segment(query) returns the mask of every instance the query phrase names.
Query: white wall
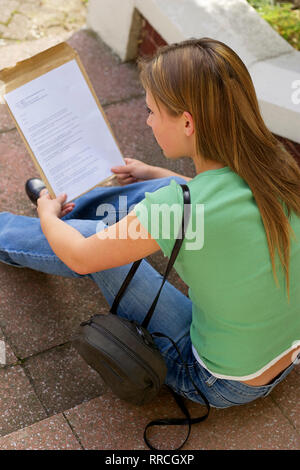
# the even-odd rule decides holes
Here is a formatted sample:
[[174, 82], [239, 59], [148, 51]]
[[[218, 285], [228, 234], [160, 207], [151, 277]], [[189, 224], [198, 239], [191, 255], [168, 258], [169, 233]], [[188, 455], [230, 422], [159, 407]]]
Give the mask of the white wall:
[[295, 87], [300, 79], [300, 54], [268, 25], [249, 4], [246, 0], [89, 0], [88, 24], [119, 56], [123, 61], [134, 57], [136, 34], [133, 34], [133, 17], [137, 22], [137, 16], [132, 16], [136, 8], [168, 43], [176, 42], [193, 37], [211, 37], [227, 44], [236, 51], [248, 68], [253, 80], [256, 90], [264, 120], [272, 132], [300, 143], [300, 92], [295, 91]]

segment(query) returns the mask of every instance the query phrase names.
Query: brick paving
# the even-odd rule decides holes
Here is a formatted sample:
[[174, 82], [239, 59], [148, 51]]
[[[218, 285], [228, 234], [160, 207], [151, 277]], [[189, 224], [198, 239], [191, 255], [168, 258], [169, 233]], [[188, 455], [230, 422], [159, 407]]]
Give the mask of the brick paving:
[[[134, 407], [113, 396], [96, 373], [84, 363], [72, 346], [71, 340], [80, 322], [105, 308], [107, 303], [98, 288], [88, 279], [65, 279], [26, 269], [17, 269], [0, 263], [0, 340], [5, 342], [7, 349], [7, 364], [0, 368], [0, 449], [95, 449], [99, 450], [144, 449], [143, 434], [144, 426], [154, 418], [178, 416], [178, 410], [164, 387], [155, 401], [142, 407]], [[78, 52], [102, 104], [125, 157], [137, 158], [149, 163], [166, 167], [183, 174], [194, 176], [194, 170], [189, 160], [166, 161], [146, 124], [147, 114], [144, 101], [144, 93], [139, 83], [136, 67], [133, 63], [122, 64], [106, 45], [86, 29], [73, 34], [68, 41]], [[213, 411], [207, 421], [194, 427], [185, 449], [300, 449], [299, 397], [300, 367], [298, 367], [266, 398], [245, 406]], [[35, 210], [28, 200], [23, 190], [26, 179], [36, 175], [34, 166], [20, 137], [4, 106], [0, 104], [0, 211], [8, 211], [29, 216], [36, 216]], [[158, 429], [155, 442], [166, 450], [175, 447], [183, 436], [184, 429]], [[154, 267], [162, 273], [166, 261], [160, 252], [149, 258]], [[186, 294], [187, 288], [173, 271], [169, 280]], [[201, 415], [203, 407], [190, 402], [190, 408], [194, 416]]]

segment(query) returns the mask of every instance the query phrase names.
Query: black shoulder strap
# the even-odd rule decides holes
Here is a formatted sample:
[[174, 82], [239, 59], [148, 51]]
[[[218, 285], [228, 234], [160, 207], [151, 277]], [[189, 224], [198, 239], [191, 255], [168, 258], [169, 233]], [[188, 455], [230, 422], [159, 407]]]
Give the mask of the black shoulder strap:
[[183, 212], [182, 223], [177, 236], [164, 276], [161, 287], [160, 288], [153, 303], [143, 321], [141, 325], [145, 328], [147, 328], [152, 316], [159, 298], [161, 291], [170, 272], [176, 259], [182, 245], [185, 235], [185, 230], [188, 224], [190, 215], [190, 194], [189, 189], [187, 185], [181, 185], [183, 192], [184, 203], [183, 208]]
[[144, 440], [147, 446], [152, 450], [161, 450], [154, 447], [150, 442], [147, 436], [147, 430], [151, 427], [155, 426], [170, 425], [172, 426], [177, 425], [188, 425], [188, 430], [187, 435], [185, 439], [178, 448], [171, 450], [180, 450], [184, 445], [187, 441], [190, 435], [192, 425], [199, 423], [203, 421], [208, 418], [210, 410], [210, 406], [209, 402], [206, 397], [201, 391], [198, 387], [193, 380], [188, 367], [184, 360], [178, 347], [175, 341], [171, 338], [166, 335], [159, 332], [154, 332], [151, 336], [163, 337], [168, 339], [172, 343], [178, 354], [194, 387], [203, 400], [207, 410], [205, 414], [199, 417], [195, 418], [191, 418], [189, 411], [184, 402], [184, 398], [178, 394], [170, 387], [168, 387], [172, 394], [178, 406], [185, 416], [185, 418], [167, 418], [155, 420], [148, 423], [145, 428], [144, 433]]
[[[164, 284], [169, 274], [178, 254], [184, 239], [185, 234], [185, 230], [188, 224], [190, 215], [190, 194], [188, 186], [182, 183], [181, 187], [183, 191], [184, 205], [183, 215], [182, 219], [182, 223], [169, 260], [163, 280], [162, 284], [156, 297], [153, 302], [153, 303], [143, 321], [142, 326], [147, 328], [157, 303], [160, 294]], [[143, 259], [134, 262], [113, 302], [110, 312], [116, 314], [119, 303], [128, 286], [139, 266], [142, 260]]]
[[[175, 342], [169, 337], [159, 332], [154, 332], [151, 336], [163, 337], [167, 338], [174, 346], [194, 386], [206, 405], [207, 411], [203, 416], [196, 418], [191, 418], [189, 411], [185, 405], [183, 397], [177, 394], [169, 387], [168, 387], [182, 412], [185, 416], [185, 418], [178, 418], [160, 419], [149, 422], [144, 431], [144, 440], [147, 446], [152, 450], [159, 450], [150, 443], [147, 436], [147, 432], [150, 427], [165, 425], [188, 425], [188, 430], [186, 438], [182, 444], [176, 450], [181, 449], [188, 439], [190, 434], [192, 425], [203, 421], [208, 417], [210, 410], [210, 404], [206, 398], [194, 382], [191, 376], [187, 365], [184, 361], [180, 352]], [[184, 184], [182, 184], [184, 207], [182, 221], [166, 270], [160, 289], [153, 303], [143, 321], [142, 326], [147, 328], [156, 306], [161, 291], [174, 263], [182, 245], [184, 239], [190, 216], [190, 194], [188, 186]], [[142, 260], [142, 259], [133, 263], [133, 264], [113, 302], [110, 312], [116, 314], [117, 308], [120, 301], [130, 282], [138, 268]]]
[[111, 307], [110, 312], [113, 314], [117, 314], [117, 308], [121, 299], [127, 288], [130, 282], [138, 268], [142, 260], [143, 259], [137, 260], [139, 261], [134, 262], [125, 279], [118, 293], [117, 293], [113, 303]]

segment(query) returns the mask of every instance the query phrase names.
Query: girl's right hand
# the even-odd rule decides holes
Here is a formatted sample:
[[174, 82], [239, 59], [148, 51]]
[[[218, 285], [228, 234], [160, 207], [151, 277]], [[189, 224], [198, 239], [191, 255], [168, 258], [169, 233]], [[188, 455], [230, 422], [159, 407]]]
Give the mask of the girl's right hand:
[[141, 161], [135, 159], [129, 158], [125, 158], [126, 165], [113, 167], [112, 166], [111, 170], [117, 177], [118, 183], [121, 185], [125, 185], [137, 182], [148, 180], [153, 178], [153, 167]]

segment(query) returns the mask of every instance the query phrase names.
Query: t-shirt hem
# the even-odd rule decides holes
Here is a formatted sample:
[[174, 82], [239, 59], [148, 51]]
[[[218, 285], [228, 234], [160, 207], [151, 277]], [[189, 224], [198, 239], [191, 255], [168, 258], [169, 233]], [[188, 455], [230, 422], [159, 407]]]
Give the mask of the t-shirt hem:
[[234, 376], [217, 373], [209, 369], [200, 357], [193, 344], [192, 346], [192, 350], [195, 358], [200, 365], [206, 369], [209, 373], [218, 378], [229, 380], [241, 381], [250, 380], [258, 377], [276, 363], [280, 359], [289, 352], [300, 347], [300, 340], [298, 340], [293, 343], [293, 346], [289, 348], [282, 353], [271, 361], [265, 366], [254, 373], [248, 375], [240, 376]]

